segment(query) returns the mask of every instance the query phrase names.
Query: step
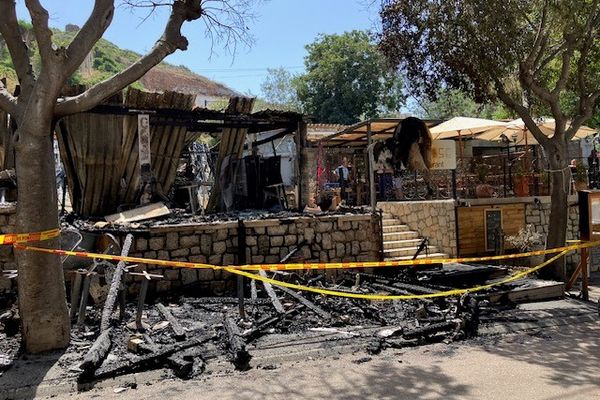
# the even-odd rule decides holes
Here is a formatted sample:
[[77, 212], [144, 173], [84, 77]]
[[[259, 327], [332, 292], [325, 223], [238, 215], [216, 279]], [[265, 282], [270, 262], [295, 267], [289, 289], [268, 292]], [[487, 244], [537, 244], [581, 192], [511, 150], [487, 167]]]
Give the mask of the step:
[[385, 218], [381, 220], [383, 225], [384, 226], [401, 225], [402, 223], [399, 219], [393, 218]]
[[422, 241], [422, 239], [418, 238], [411, 238], [413, 239], [396, 240], [390, 241], [384, 240], [383, 244], [384, 250], [393, 249], [406, 248], [411, 247], [418, 247]]
[[397, 225], [383, 226], [383, 233], [394, 233], [411, 231], [409, 225], [399, 224]]
[[418, 232], [414, 231], [403, 231], [399, 232], [395, 232], [385, 233], [383, 235], [383, 241], [385, 242], [390, 241], [394, 241], [411, 239], [415, 239], [419, 238], [419, 236]]
[[[419, 247], [415, 246], [413, 247], [405, 247], [386, 249], [384, 251], [384, 258], [393, 257], [413, 256]], [[430, 254], [433, 253], [437, 253], [438, 249], [434, 246], [429, 246], [429, 250]]]
[[[421, 254], [417, 257], [417, 259], [430, 258], [435, 259], [437, 258], [442, 259], [446, 259], [451, 258], [447, 255], [449, 254], [441, 253], [430, 253], [429, 255]], [[389, 257], [385, 257], [386, 262], [387, 261], [402, 261], [411, 260], [413, 256], [411, 254], [411, 256]]]

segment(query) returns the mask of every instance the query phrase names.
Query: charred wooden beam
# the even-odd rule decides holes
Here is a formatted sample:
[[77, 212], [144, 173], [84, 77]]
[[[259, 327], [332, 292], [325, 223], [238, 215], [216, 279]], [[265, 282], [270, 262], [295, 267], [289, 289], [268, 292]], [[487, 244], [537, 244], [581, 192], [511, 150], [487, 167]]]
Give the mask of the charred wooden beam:
[[148, 370], [160, 366], [172, 355], [181, 351], [201, 345], [215, 338], [214, 334], [208, 334], [197, 338], [190, 339], [186, 341], [170, 345], [164, 346], [157, 352], [137, 357], [132, 361], [127, 360], [121, 361], [109, 367], [98, 369], [93, 376], [86, 376], [80, 377], [82, 380], [110, 378], [126, 374]]
[[278, 287], [278, 289], [282, 291], [297, 300], [308, 308], [310, 309], [323, 318], [328, 320], [332, 318], [331, 314], [315, 304], [298, 293], [294, 292], [294, 291], [284, 287]]
[[261, 320], [257, 321], [256, 326], [252, 329], [243, 333], [242, 337], [246, 338], [249, 340], [255, 339], [260, 336], [263, 331], [287, 317], [291, 316], [297, 313], [306, 307], [301, 304], [281, 314], [273, 316], [266, 317]]
[[403, 339], [413, 339], [438, 333], [446, 331], [452, 331], [456, 329], [458, 322], [456, 321], [444, 321], [446, 322], [437, 323], [417, 328], [411, 330], [407, 330], [403, 332]]
[[156, 307], [160, 314], [168, 321], [170, 326], [173, 331], [175, 339], [179, 341], [185, 339], [186, 333], [184, 329], [179, 322], [163, 304], [159, 303], [156, 306]]
[[[100, 328], [101, 332], [105, 331], [109, 326], [111, 316], [113, 312], [121, 284], [123, 273], [125, 269], [125, 262], [121, 261], [117, 264], [112, 280], [108, 295], [103, 309]], [[125, 238], [121, 252], [121, 256], [127, 256], [129, 252], [133, 239], [133, 235], [129, 234]]]
[[202, 357], [202, 349], [198, 348], [192, 348], [190, 349], [176, 353], [167, 358], [167, 362], [173, 371], [175, 375], [181, 379], [190, 379], [195, 376], [201, 374], [204, 370], [206, 365]]
[[[275, 309], [278, 313], [283, 313], [286, 311], [285, 310], [279, 299], [274, 291], [272, 286], [270, 283], [262, 281], [263, 285]], [[260, 276], [265, 277], [267, 277], [265, 271], [259, 270], [258, 272]]]
[[224, 324], [228, 336], [229, 342], [228, 348], [231, 355], [231, 360], [236, 369], [244, 371], [248, 369], [251, 356], [246, 349], [243, 337], [236, 323], [230, 317], [226, 317]]
[[111, 338], [112, 328], [109, 328], [101, 333], [85, 356], [79, 367], [82, 371], [82, 375], [93, 375], [94, 371], [100, 366], [107, 356], [110, 350], [112, 343]]
[[379, 283], [371, 283], [367, 285], [373, 288], [373, 289], [382, 290], [390, 293], [402, 295], [409, 295], [414, 293], [398, 288], [383, 284]]

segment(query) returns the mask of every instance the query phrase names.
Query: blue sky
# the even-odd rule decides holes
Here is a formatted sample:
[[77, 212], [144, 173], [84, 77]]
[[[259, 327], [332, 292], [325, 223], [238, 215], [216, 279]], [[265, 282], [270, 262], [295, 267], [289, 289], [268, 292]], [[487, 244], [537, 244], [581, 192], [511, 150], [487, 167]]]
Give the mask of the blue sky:
[[[167, 62], [185, 66], [198, 73], [221, 82], [243, 93], [258, 94], [267, 69], [282, 66], [293, 72], [302, 72], [306, 44], [310, 43], [321, 33], [339, 33], [355, 29], [368, 29], [374, 27], [377, 21], [377, 5], [367, 6], [372, 0], [271, 0], [258, 3], [255, 8], [256, 20], [249, 23], [248, 27], [256, 42], [249, 48], [238, 48], [234, 58], [217, 44], [211, 56], [210, 41], [206, 38], [202, 23], [188, 23], [183, 32], [191, 44], [186, 52], [178, 52], [168, 58]], [[162, 32], [167, 16], [167, 10], [158, 12], [142, 23], [143, 12], [118, 7], [111, 26], [104, 37], [123, 48], [142, 53], [150, 48]], [[69, 0], [47, 0], [41, 2], [49, 11], [51, 25], [62, 29], [68, 23], [83, 24], [92, 7], [93, 1]], [[18, 1], [18, 18], [29, 19], [22, 1]]]

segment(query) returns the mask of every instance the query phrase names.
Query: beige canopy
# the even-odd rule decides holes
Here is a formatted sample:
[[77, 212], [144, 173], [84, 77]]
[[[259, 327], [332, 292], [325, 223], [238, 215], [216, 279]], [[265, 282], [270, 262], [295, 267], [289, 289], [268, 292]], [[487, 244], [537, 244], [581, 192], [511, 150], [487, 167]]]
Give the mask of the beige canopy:
[[478, 118], [462, 117], [455, 117], [430, 129], [431, 132], [434, 139], [446, 139], [466, 137], [470, 137], [493, 128], [504, 128], [507, 124], [504, 122]]
[[[502, 136], [503, 135], [512, 142], [519, 145], [529, 145], [538, 144], [537, 141], [521, 119], [517, 119], [510, 122], [506, 123], [504, 127], [496, 127], [489, 129], [482, 133], [477, 135], [476, 138], [484, 140], [497, 141], [501, 140]], [[550, 137], [554, 134], [555, 126], [555, 120], [548, 118], [541, 118], [538, 124], [541, 130], [546, 136]], [[581, 126], [578, 131], [577, 131], [573, 140], [581, 139], [594, 134], [598, 131], [586, 126]], [[568, 122], [567, 127], [570, 126]]]

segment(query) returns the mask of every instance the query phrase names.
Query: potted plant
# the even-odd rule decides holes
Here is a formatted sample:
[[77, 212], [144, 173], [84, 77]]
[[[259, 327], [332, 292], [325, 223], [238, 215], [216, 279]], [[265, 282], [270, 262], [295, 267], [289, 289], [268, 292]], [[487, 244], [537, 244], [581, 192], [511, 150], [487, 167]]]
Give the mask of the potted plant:
[[514, 170], [513, 187], [514, 192], [516, 197], [529, 197], [529, 178], [528, 173], [521, 164], [518, 164]]
[[575, 169], [574, 179], [575, 183], [575, 187], [577, 191], [584, 190], [588, 189], [588, 176], [587, 169], [582, 163], [578, 163]]
[[545, 196], [549, 195], [550, 191], [550, 175], [548, 172], [544, 171], [539, 174], [539, 195], [541, 196]]

